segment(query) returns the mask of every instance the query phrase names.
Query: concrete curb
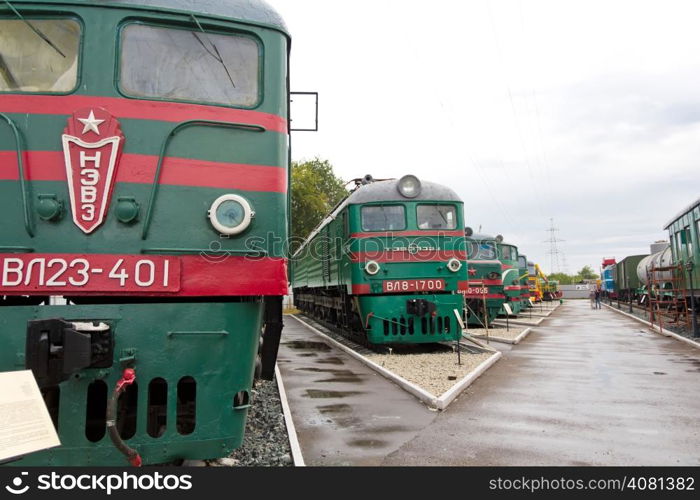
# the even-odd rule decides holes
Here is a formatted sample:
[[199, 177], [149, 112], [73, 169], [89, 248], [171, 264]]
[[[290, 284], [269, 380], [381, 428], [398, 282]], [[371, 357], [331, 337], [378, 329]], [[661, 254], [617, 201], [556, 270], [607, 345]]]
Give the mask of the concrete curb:
[[439, 398], [437, 400], [437, 408], [440, 410], [444, 410], [462, 391], [468, 387], [479, 377], [502, 357], [502, 352], [495, 352], [487, 359], [477, 366], [477, 368], [462, 379]]
[[648, 321], [626, 312], [619, 310], [612, 306], [605, 304], [601, 304], [605, 307], [615, 312], [644, 324], [653, 331], [663, 336], [670, 337], [685, 343], [697, 349], [700, 349], [700, 343], [675, 333], [664, 330], [663, 333], [658, 326], [652, 324]]
[[[524, 326], [532, 327], [539, 326], [547, 317], [541, 317], [535, 322], [530, 322], [520, 321], [516, 319], [509, 319], [508, 322], [509, 325]], [[494, 325], [502, 326], [506, 326], [506, 322], [505, 319], [499, 319], [493, 322]]]
[[[326, 341], [367, 366], [394, 383], [430, 407], [435, 408], [443, 411], [449, 404], [461, 391], [467, 387], [498, 359], [502, 356], [502, 353], [496, 352], [489, 358], [480, 364], [475, 371], [469, 374], [449, 390], [441, 397], [436, 396], [417, 385], [373, 362], [350, 348], [330, 337], [296, 316], [292, 315], [293, 318], [301, 323], [314, 333], [322, 338]], [[458, 385], [460, 391], [453, 392]]]
[[304, 461], [297, 434], [293, 421], [281, 373], [277, 364], [275, 367], [275, 374], [283, 412], [285, 423], [287, 429], [289, 442], [291, 450], [294, 466], [299, 467], [305, 467], [306, 465]]
[[[528, 335], [529, 335], [533, 328], [529, 327], [519, 334], [519, 335], [512, 339], [501, 337], [489, 335], [487, 340], [491, 341], [515, 345], [519, 343]], [[472, 336], [481, 339], [487, 339], [487, 335], [476, 335], [472, 334]]]

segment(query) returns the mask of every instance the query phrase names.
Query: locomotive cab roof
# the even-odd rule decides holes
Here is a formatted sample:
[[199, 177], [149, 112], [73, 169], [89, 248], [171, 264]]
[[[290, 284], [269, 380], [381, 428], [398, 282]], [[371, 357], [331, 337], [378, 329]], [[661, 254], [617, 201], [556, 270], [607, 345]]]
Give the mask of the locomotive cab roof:
[[190, 14], [223, 18], [250, 24], [273, 28], [288, 35], [288, 30], [281, 16], [265, 0], [199, 0], [195, 1], [189, 0], [83, 0], [67, 2], [63, 0], [40, 0], [40, 2], [23, 0], [14, 0], [10, 3], [16, 5], [25, 3], [40, 4], [52, 4], [63, 5], [70, 4], [94, 6], [106, 8], [113, 7], [120, 7], [149, 10], [179, 12]]
[[462, 202], [461, 198], [450, 188], [443, 185], [427, 181], [421, 181], [421, 189], [419, 194], [412, 198], [407, 198], [398, 191], [400, 179], [393, 179], [388, 180], [376, 181], [362, 186], [349, 195], [345, 200], [345, 204], [362, 204], [374, 202], [389, 202], [398, 201], [402, 202], [415, 201], [439, 201]]

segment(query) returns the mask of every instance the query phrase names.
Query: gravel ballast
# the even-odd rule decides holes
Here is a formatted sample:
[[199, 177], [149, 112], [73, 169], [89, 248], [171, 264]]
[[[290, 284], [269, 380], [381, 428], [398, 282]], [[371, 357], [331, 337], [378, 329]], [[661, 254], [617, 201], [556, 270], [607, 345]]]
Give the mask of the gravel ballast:
[[[488, 336], [489, 339], [498, 338], [513, 340], [525, 331], [532, 327], [519, 325], [511, 325], [509, 329], [505, 327], [496, 326], [489, 329]], [[474, 329], [469, 331], [471, 335], [479, 339], [485, 340], [487, 337], [487, 333], [485, 329]]]
[[372, 354], [365, 356], [371, 361], [391, 371], [424, 389], [434, 395], [440, 396], [475, 369], [483, 362], [494, 354], [489, 352], [475, 353], [461, 352], [461, 366], [457, 362], [457, 352], [440, 352], [438, 353], [414, 353]]

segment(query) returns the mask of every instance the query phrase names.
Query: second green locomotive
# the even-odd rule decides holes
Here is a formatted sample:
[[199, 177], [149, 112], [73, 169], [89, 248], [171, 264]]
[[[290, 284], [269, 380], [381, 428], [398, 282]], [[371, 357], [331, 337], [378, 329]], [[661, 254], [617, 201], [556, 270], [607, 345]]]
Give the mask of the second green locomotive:
[[311, 234], [294, 256], [292, 266], [295, 305], [304, 312], [363, 338], [369, 344], [422, 343], [456, 340], [463, 334], [460, 322], [463, 306], [463, 296], [457, 292], [466, 286], [468, 281], [463, 228], [463, 202], [452, 189], [438, 184], [418, 180], [415, 176], [407, 175], [398, 180], [373, 181], [369, 175], [332, 212]]

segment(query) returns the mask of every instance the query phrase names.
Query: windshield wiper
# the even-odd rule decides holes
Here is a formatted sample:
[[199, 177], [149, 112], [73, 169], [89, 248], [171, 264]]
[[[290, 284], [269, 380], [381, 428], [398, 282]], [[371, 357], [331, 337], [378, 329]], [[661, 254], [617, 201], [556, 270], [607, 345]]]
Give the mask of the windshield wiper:
[[207, 38], [208, 43], [210, 44], [214, 52], [211, 51], [197, 35], [196, 33], [192, 32], [192, 33], [195, 38], [202, 46], [206, 52], [221, 64], [225, 72], [233, 87], [236, 88], [236, 86], [227, 66], [222, 57], [217, 47], [216, 46], [207, 35], [207, 32], [203, 28], [196, 17], [191, 13], [191, 17], [198, 27], [199, 29]]
[[8, 90], [14, 90], [19, 88], [19, 85], [7, 64], [0, 53], [0, 74], [8, 84]]
[[23, 22], [38, 36], [43, 40], [64, 58], [66, 58], [66, 56], [47, 36], [23, 17], [12, 4], [8, 0], [4, 0], [7, 5], [19, 19]]

